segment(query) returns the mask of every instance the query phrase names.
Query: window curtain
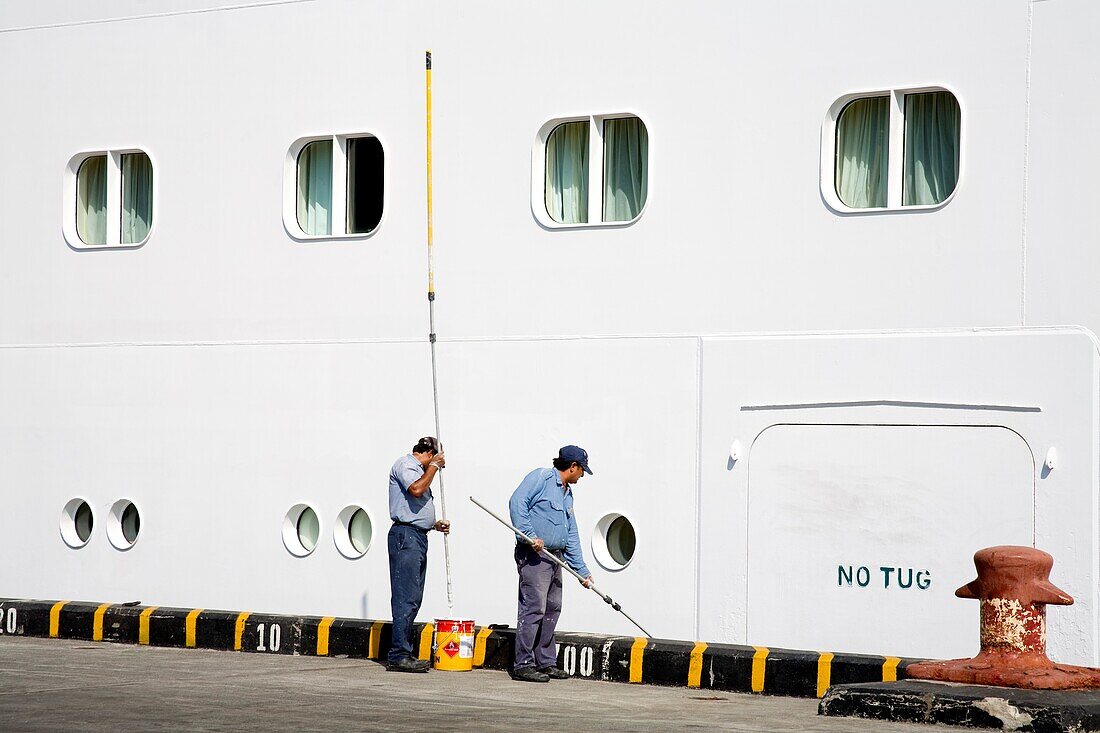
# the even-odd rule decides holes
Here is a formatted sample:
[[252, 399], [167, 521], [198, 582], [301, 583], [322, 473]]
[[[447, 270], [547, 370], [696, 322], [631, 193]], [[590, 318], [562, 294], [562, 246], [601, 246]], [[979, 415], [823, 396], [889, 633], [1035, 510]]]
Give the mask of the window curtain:
[[298, 159], [297, 211], [298, 224], [306, 235], [331, 235], [332, 169], [332, 140], [311, 142], [302, 149]]
[[948, 91], [905, 95], [905, 134], [903, 176], [903, 205], [930, 205], [942, 202], [951, 194], [957, 183], [959, 170], [961, 113], [957, 100]]
[[82, 163], [77, 174], [77, 200], [76, 223], [78, 235], [83, 242], [90, 245], [101, 245], [106, 243], [107, 158], [104, 154], [87, 158]]
[[837, 152], [835, 186], [838, 197], [846, 205], [852, 208], [886, 207], [887, 203], [888, 157], [890, 105], [888, 97], [876, 97], [856, 100], [847, 105], [842, 112], [837, 126]]
[[122, 244], [140, 243], [147, 237], [151, 226], [152, 210], [153, 176], [151, 161], [145, 153], [122, 155]]
[[546, 143], [545, 186], [545, 206], [550, 217], [561, 224], [588, 223], [589, 131], [589, 122], [562, 123], [552, 131]]
[[642, 121], [635, 117], [620, 119], [604, 120], [604, 183], [603, 222], [632, 221], [641, 212], [647, 197], [648, 161], [648, 133]]

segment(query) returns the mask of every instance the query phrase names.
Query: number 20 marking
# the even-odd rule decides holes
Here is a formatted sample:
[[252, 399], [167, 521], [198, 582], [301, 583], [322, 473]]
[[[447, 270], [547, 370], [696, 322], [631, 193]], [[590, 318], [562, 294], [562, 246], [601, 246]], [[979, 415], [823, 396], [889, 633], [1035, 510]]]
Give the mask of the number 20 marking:
[[4, 622], [0, 626], [0, 633], [15, 634], [17, 626], [17, 609], [13, 607], [6, 609], [6, 615], [4, 609], [0, 609], [0, 622]]
[[[281, 626], [277, 623], [266, 624], [261, 622], [257, 627], [259, 642], [256, 651], [267, 651], [278, 652], [281, 644]], [[269, 627], [267, 636], [265, 638], [265, 627]], [[264, 645], [266, 640], [267, 646]]]

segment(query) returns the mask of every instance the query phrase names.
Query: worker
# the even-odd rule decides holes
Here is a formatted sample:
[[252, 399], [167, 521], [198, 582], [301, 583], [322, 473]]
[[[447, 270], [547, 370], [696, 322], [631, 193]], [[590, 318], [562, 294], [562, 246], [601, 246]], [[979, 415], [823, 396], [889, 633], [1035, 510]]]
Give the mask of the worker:
[[387, 670], [403, 672], [428, 672], [428, 660], [418, 660], [413, 656], [412, 627], [422, 602], [427, 564], [428, 532], [434, 529], [446, 535], [450, 530], [450, 522], [436, 519], [431, 487], [434, 477], [446, 465], [441, 443], [434, 437], [429, 436], [420, 439], [408, 454], [394, 463], [389, 476], [389, 509], [393, 522], [388, 537], [392, 624], [392, 639], [387, 658]]
[[518, 612], [514, 663], [512, 675], [515, 680], [538, 682], [567, 678], [569, 674], [557, 667], [554, 634], [561, 610], [562, 584], [560, 566], [541, 556], [541, 552], [551, 553], [565, 562], [584, 578], [581, 584], [588, 588], [593, 578], [584, 562], [573, 507], [573, 487], [585, 473], [591, 474], [587, 452], [573, 444], [561, 448], [551, 468], [538, 468], [528, 473], [512, 495], [509, 504], [512, 524], [533, 541], [530, 545], [517, 540], [514, 555], [519, 577]]

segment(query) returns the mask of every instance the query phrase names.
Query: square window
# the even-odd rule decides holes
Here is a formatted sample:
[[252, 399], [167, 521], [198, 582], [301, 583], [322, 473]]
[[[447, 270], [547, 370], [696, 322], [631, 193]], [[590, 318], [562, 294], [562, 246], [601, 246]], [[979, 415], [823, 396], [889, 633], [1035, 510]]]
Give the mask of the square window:
[[70, 160], [66, 180], [66, 196], [72, 208], [63, 223], [63, 233], [70, 246], [79, 249], [130, 247], [142, 246], [149, 238], [152, 226], [154, 206], [154, 168], [149, 155], [141, 150], [109, 151], [79, 154]]
[[[538, 134], [533, 154], [532, 177], [532, 208], [537, 220], [549, 228], [564, 228], [577, 226], [632, 223], [642, 214], [648, 196], [649, 154], [648, 131], [643, 121], [635, 116], [615, 115], [551, 121], [545, 124]], [[591, 221], [592, 212], [600, 212], [598, 222]]]
[[826, 117], [822, 137], [822, 195], [831, 207], [841, 212], [897, 210], [940, 206], [951, 198], [960, 178], [962, 129], [960, 105], [952, 92], [934, 89], [892, 90], [875, 94], [850, 95], [835, 102]]
[[365, 135], [339, 135], [323, 138], [309, 138], [296, 141], [288, 153], [284, 192], [284, 225], [292, 237], [299, 239], [315, 239], [365, 236], [375, 231], [380, 223], [384, 208], [384, 156], [382, 144], [375, 136]]

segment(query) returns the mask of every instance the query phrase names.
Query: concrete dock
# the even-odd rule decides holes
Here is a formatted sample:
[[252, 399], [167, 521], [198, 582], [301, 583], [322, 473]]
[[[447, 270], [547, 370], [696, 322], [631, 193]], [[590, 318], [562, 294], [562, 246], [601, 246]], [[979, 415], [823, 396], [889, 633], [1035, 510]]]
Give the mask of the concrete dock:
[[380, 664], [367, 660], [230, 653], [194, 649], [186, 650], [71, 640], [0, 637], [0, 730], [18, 732], [74, 730], [91, 731], [262, 731], [285, 730], [455, 731], [569, 730], [574, 731], [653, 731], [681, 729], [807, 733], [814, 731], [928, 731], [924, 726], [818, 717], [816, 700], [670, 688], [571, 679], [543, 684], [513, 682], [504, 672], [483, 670], [461, 673], [432, 672], [425, 675], [387, 673]]

